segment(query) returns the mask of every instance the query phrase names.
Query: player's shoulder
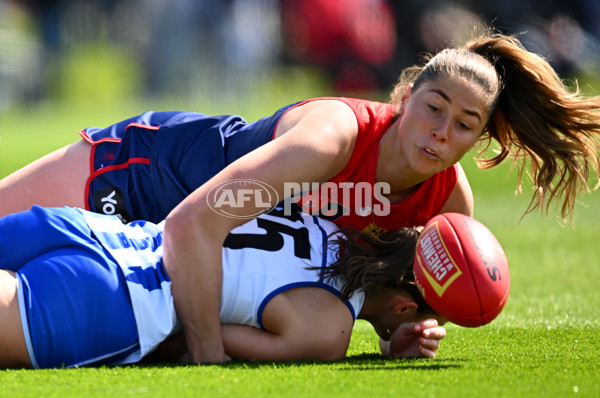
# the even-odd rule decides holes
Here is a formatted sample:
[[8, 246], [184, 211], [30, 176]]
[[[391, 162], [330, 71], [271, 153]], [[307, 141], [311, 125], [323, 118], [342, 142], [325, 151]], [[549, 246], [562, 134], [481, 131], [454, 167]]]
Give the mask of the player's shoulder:
[[291, 120], [295, 119], [300, 120], [306, 118], [319, 118], [324, 121], [331, 120], [335, 120], [340, 117], [354, 118], [354, 110], [350, 103], [343, 98], [339, 97], [318, 97], [297, 104], [288, 111], [284, 117]]
[[342, 136], [353, 137], [357, 134], [358, 128], [357, 118], [354, 111], [349, 104], [335, 97], [324, 97], [309, 100], [298, 104], [287, 111], [280, 121], [277, 131], [277, 136], [284, 134], [293, 129], [299, 127], [306, 131], [310, 130], [313, 134], [331, 132], [335, 137], [339, 138]]

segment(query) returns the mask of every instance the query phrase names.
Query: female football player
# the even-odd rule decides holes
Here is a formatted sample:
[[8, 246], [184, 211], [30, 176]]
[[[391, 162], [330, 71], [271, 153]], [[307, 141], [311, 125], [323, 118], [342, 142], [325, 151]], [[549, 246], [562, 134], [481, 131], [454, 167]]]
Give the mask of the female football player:
[[[220, 311], [221, 330], [226, 356], [254, 360], [332, 360], [345, 358], [355, 318], [369, 320], [383, 341], [382, 351], [388, 355], [434, 357], [446, 330], [438, 326], [439, 317], [425, 302], [415, 286], [412, 270], [418, 231], [407, 228], [384, 234], [380, 240], [370, 235], [343, 236], [332, 223], [299, 213], [287, 217], [275, 210], [237, 228], [230, 234], [223, 247], [223, 281]], [[170, 289], [171, 285], [162, 257], [162, 224], [139, 221], [124, 225], [118, 218], [71, 208], [43, 208], [35, 206], [30, 210], [0, 218], [0, 360], [0, 367], [33, 367], [37, 368], [132, 363], [144, 358], [180, 328]], [[389, 339], [398, 330], [390, 348]], [[339, 257], [340, 244], [346, 254]]]
[[[212, 117], [181, 112], [147, 113], [103, 129], [84, 129], [82, 140], [33, 163], [0, 182], [0, 215], [23, 209], [35, 203], [48, 206], [69, 205], [119, 215], [124, 219], [161, 220], [166, 214], [164, 253], [172, 283], [175, 302], [194, 362], [218, 362], [224, 360], [218, 312], [222, 242], [233, 228], [290, 195], [289, 184], [329, 184], [324, 196], [308, 192], [309, 200], [297, 199], [310, 212], [317, 197], [316, 214], [322, 207], [336, 224], [376, 232], [424, 224], [432, 215], [450, 211], [473, 215], [473, 196], [458, 161], [480, 140], [497, 141], [500, 153], [482, 162], [485, 167], [493, 167], [508, 157], [514, 157], [520, 176], [527, 170], [533, 179], [534, 191], [529, 211], [559, 202], [562, 216], [571, 216], [578, 194], [587, 189], [590, 172], [599, 171], [600, 97], [586, 98], [568, 90], [546, 61], [525, 49], [515, 37], [488, 34], [457, 48], [447, 49], [432, 57], [425, 65], [405, 70], [388, 104], [348, 98], [318, 98], [287, 106], [268, 117], [249, 124], [237, 116]], [[270, 197], [241, 202], [223, 201], [219, 212], [213, 211], [216, 192], [229, 183], [253, 180], [273, 189]], [[247, 185], [229, 184], [231, 197], [241, 197]]]

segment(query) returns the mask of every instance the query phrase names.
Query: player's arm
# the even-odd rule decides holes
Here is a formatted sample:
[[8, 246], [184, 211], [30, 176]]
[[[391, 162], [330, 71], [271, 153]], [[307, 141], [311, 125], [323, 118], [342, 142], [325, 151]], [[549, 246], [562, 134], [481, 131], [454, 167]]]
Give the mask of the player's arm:
[[[171, 280], [175, 307], [180, 318], [193, 362], [221, 362], [225, 359], [220, 330], [219, 309], [222, 279], [221, 258], [221, 247], [228, 233], [234, 228], [264, 209], [256, 204], [248, 202], [241, 208], [224, 205], [223, 209], [235, 217], [226, 217], [212, 210], [208, 202], [209, 191], [219, 184], [238, 179], [252, 179], [268, 184], [277, 192], [279, 201], [284, 198], [285, 182], [325, 182], [341, 171], [350, 158], [357, 132], [357, 124], [355, 116], [345, 104], [337, 101], [324, 101], [324, 104], [306, 104], [312, 107], [289, 128], [283, 135], [237, 160], [191, 194], [170, 213], [166, 220], [164, 234], [164, 264]], [[274, 206], [278, 200], [273, 196], [270, 205]]]
[[[348, 346], [353, 324], [353, 319], [345, 304], [334, 295], [321, 288], [298, 288], [275, 296], [265, 308], [263, 314], [263, 323], [269, 331], [248, 326], [232, 324], [221, 325], [224, 346], [227, 356], [240, 359], [273, 361], [305, 359], [327, 360], [344, 358]], [[183, 333], [178, 333], [164, 340], [151, 355], [145, 358], [150, 361], [180, 361], [184, 358], [188, 358], [188, 351]]]
[[474, 205], [473, 194], [465, 173], [461, 165], [458, 163], [458, 179], [456, 184], [448, 199], [442, 208], [440, 213], [454, 212], [464, 214], [471, 217], [473, 216]]
[[349, 344], [353, 325], [353, 318], [347, 307], [338, 297], [322, 288], [296, 288], [277, 295], [266, 306], [263, 315], [263, 324], [266, 330], [240, 325], [221, 325], [226, 354], [233, 358], [253, 360], [284, 361], [289, 360], [338, 360], [344, 358]]

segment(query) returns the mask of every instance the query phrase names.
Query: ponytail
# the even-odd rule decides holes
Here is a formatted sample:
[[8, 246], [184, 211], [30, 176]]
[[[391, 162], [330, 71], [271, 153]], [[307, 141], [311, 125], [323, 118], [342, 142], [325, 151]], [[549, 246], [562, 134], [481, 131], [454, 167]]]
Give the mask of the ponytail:
[[526, 213], [544, 206], [547, 213], [554, 199], [563, 198], [560, 215], [565, 219], [572, 216], [577, 195], [583, 191], [589, 191], [588, 182], [592, 168], [598, 174], [600, 167], [599, 153], [600, 145], [600, 97], [586, 98], [581, 96], [578, 87], [573, 93], [569, 92], [550, 65], [541, 57], [526, 50], [515, 37], [497, 35], [469, 42], [465, 47], [491, 61], [502, 83], [495, 110], [491, 115], [487, 128], [488, 135], [500, 144], [500, 153], [494, 157], [479, 161], [483, 168], [490, 168], [497, 165], [510, 155], [517, 165], [519, 189], [528, 160], [535, 191]]

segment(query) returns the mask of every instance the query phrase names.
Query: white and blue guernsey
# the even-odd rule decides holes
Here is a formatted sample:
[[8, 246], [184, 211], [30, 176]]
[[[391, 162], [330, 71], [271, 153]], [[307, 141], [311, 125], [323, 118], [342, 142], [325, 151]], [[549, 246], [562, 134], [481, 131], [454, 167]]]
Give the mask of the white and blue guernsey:
[[[35, 207], [28, 211], [0, 218], [0, 267], [17, 272], [19, 302], [29, 354], [35, 367], [51, 367], [133, 363], [153, 351], [164, 339], [180, 330], [171, 295], [171, 283], [162, 263], [162, 224], [137, 221], [125, 225], [117, 218], [69, 208], [46, 209]], [[278, 293], [292, 288], [305, 286], [320, 287], [339, 295], [342, 281], [322, 278], [320, 270], [307, 268], [327, 266], [336, 260], [336, 251], [328, 247], [327, 238], [337, 228], [332, 223], [301, 213], [285, 216], [276, 209], [233, 230], [223, 246], [223, 281], [220, 314], [222, 323], [240, 324], [261, 328], [263, 307]], [[365, 299], [363, 292], [355, 292], [346, 303], [355, 319]]]

